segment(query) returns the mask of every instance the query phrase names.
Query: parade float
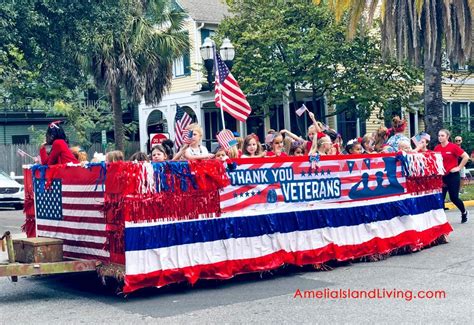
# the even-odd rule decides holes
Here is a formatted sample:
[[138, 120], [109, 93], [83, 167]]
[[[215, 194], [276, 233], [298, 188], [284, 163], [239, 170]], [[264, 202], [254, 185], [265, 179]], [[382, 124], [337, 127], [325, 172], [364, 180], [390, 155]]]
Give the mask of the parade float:
[[25, 231], [29, 237], [45, 237], [62, 240], [64, 258], [98, 270], [101, 275], [119, 277], [123, 282], [123, 293], [129, 293], [144, 287], [160, 287], [173, 283], [187, 281], [193, 284], [200, 279], [228, 279], [238, 274], [276, 269], [284, 265], [321, 265], [329, 261], [344, 261], [389, 254], [402, 250], [415, 251], [440, 242], [452, 231], [444, 212], [441, 192], [443, 169], [441, 156], [432, 152], [424, 154], [383, 154], [241, 159], [226, 163], [215, 160], [151, 163], [121, 162], [80, 166], [49, 166], [35, 165], [25, 171]]

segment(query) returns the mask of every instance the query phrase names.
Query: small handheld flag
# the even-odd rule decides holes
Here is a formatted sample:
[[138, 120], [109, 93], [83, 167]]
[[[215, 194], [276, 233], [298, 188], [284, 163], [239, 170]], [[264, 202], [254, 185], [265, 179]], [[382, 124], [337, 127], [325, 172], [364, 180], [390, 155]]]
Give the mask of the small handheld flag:
[[216, 135], [218, 136], [216, 136], [220, 146], [225, 150], [229, 150], [232, 147], [237, 145], [237, 142], [233, 134], [230, 130], [223, 130]]
[[422, 131], [422, 132], [419, 133], [411, 138], [411, 139], [417, 147], [422, 139], [426, 139], [429, 143], [430, 141], [430, 135], [427, 133]]
[[306, 106], [303, 104], [302, 106], [295, 111], [298, 116], [302, 116], [304, 113], [304, 112], [308, 110]]
[[22, 157], [28, 157], [34, 160], [35, 162], [35, 157], [34, 157], [30, 155], [21, 149], [19, 147], [17, 150], [17, 154], [21, 156]]
[[187, 129], [183, 130], [182, 135], [183, 144], [190, 144], [193, 136], [193, 131], [191, 130], [185, 130]]

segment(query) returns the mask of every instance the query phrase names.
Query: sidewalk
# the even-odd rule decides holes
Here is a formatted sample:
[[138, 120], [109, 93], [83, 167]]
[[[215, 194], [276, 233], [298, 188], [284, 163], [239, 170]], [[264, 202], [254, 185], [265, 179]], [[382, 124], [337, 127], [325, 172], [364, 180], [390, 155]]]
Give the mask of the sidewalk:
[[[465, 201], [463, 202], [466, 208], [469, 207], [474, 207], [474, 200], [468, 200], [470, 201]], [[448, 208], [450, 210], [456, 209], [456, 206], [451, 202], [449, 202], [445, 204], [446, 208]]]

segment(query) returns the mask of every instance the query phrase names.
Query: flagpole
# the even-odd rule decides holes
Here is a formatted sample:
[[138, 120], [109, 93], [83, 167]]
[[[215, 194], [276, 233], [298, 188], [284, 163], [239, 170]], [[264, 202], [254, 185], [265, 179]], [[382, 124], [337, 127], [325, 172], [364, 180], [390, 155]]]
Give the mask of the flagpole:
[[223, 104], [222, 101], [222, 94], [220, 91], [219, 95], [219, 99], [221, 115], [222, 120], [223, 130], [226, 129], [225, 124], [224, 115], [224, 111], [222, 105]]
[[[220, 82], [216, 82], [219, 80], [219, 71], [217, 59], [217, 50], [214, 42], [213, 41], [214, 61], [215, 75], [214, 90], [216, 93], [218, 84], [220, 88]], [[223, 130], [226, 129], [225, 126], [224, 112], [222, 104], [222, 93], [223, 92], [219, 91], [219, 103], [221, 115]]]

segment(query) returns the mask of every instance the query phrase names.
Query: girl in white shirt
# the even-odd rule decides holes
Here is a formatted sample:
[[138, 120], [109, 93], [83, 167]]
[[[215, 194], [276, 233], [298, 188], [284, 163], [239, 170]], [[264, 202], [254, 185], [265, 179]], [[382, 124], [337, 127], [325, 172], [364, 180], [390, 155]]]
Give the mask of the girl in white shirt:
[[[203, 132], [202, 128], [196, 123], [194, 123], [189, 125], [186, 129], [192, 131], [192, 134], [189, 145], [184, 152], [184, 158], [188, 160], [199, 159], [207, 159], [212, 158], [215, 156], [209, 153], [206, 147], [201, 144]], [[190, 134], [191, 136], [191, 131]]]

